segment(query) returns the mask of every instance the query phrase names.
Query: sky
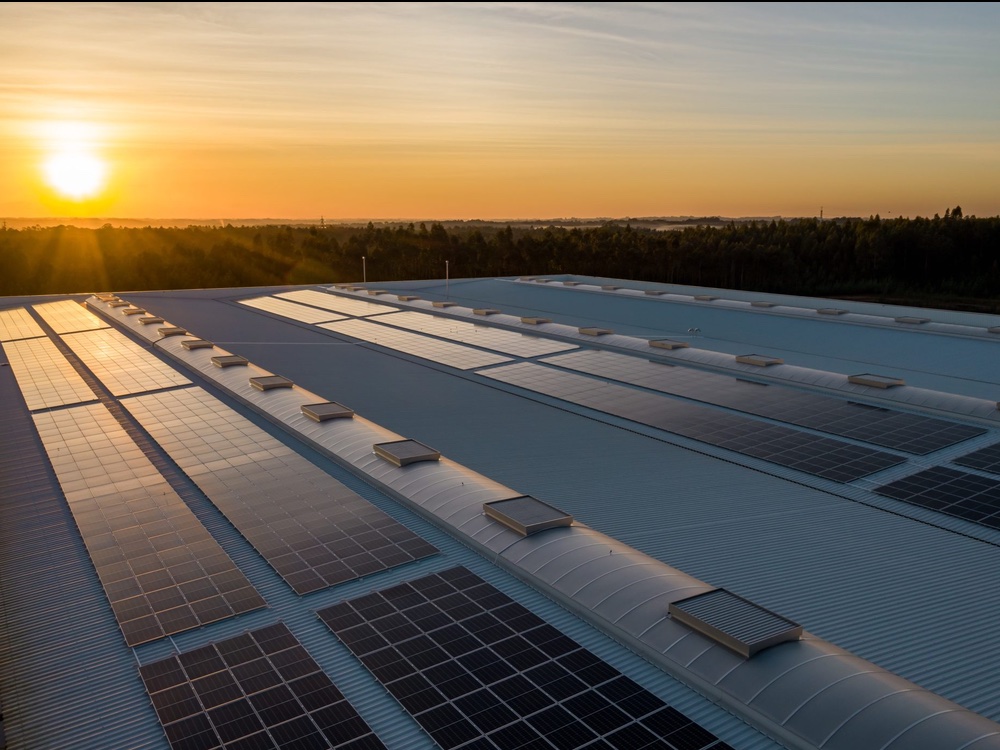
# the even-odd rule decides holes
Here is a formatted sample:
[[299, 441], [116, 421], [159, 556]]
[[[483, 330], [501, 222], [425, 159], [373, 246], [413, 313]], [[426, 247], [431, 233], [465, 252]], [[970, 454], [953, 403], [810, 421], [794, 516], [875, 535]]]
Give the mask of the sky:
[[192, 3], [1, 3], [0, 8], [0, 217], [73, 216], [319, 219], [484, 219], [677, 216], [818, 216], [929, 216], [960, 204], [966, 215], [1000, 215], [1000, 3], [794, 4], [556, 3]]

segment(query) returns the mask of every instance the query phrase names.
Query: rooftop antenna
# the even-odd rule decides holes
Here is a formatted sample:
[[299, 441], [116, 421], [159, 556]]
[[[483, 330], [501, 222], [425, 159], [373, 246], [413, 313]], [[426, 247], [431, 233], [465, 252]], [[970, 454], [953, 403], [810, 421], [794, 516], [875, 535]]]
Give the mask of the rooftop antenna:
[[366, 283], [366, 257], [362, 255], [363, 275], [363, 283]]
[[325, 227], [325, 220], [323, 216], [321, 214], [320, 227], [323, 228]]
[[447, 260], [445, 261], [446, 271], [446, 297], [449, 297], [449, 261]]

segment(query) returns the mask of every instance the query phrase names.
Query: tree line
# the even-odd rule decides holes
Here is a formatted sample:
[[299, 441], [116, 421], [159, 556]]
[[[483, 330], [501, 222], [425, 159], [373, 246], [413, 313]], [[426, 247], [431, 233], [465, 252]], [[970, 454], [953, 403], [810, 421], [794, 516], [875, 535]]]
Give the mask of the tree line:
[[447, 260], [451, 278], [555, 274], [574, 274], [803, 295], [863, 298], [1000, 312], [1000, 218], [965, 217], [957, 207], [933, 218], [798, 220], [733, 223], [723, 226], [690, 226], [666, 232], [634, 227], [627, 223], [608, 223], [597, 228], [513, 227], [502, 225], [387, 224], [359, 226], [167, 227], [82, 229], [70, 226], [0, 230], [0, 295], [330, 283], [362, 280], [362, 257], [369, 281], [443, 278]]

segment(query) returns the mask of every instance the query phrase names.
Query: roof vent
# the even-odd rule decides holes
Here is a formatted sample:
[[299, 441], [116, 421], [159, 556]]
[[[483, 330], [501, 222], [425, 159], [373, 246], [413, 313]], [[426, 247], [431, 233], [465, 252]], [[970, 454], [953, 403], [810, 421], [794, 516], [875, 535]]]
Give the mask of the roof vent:
[[644, 294], [650, 296], [659, 296], [664, 294], [666, 292], [660, 290], [649, 289], [651, 290], [644, 290]]
[[613, 330], [609, 329], [592, 327], [582, 327], [577, 330], [582, 334], [592, 336], [599, 336], [612, 334]]
[[147, 315], [138, 319], [140, 323], [144, 325], [157, 324], [161, 324], [165, 322], [163, 318], [161, 317], [151, 315]]
[[181, 342], [181, 344], [184, 348], [189, 350], [204, 349], [209, 349], [214, 348], [214, 343], [209, 341], [195, 338], [197, 339], [188, 339]]
[[344, 283], [334, 284], [334, 289], [349, 290], [353, 290], [354, 286], [352, 284]]
[[835, 316], [844, 314], [848, 312], [846, 309], [836, 308], [820, 308], [816, 310], [818, 314]]
[[771, 302], [762, 300], [751, 301], [751, 306], [761, 308], [771, 308], [776, 306], [776, 303]]
[[549, 319], [540, 317], [532, 317], [520, 317], [521, 322], [526, 324], [535, 325], [543, 324], [553, 322]]
[[715, 301], [719, 297], [711, 295], [704, 294], [702, 295], [695, 295], [693, 300], [700, 301]]
[[433, 301], [432, 306], [436, 308], [447, 308], [451, 307], [456, 306], [457, 303], [448, 301]]
[[406, 302], [418, 300], [421, 298], [414, 295], [397, 295], [397, 299], [400, 301]]
[[529, 495], [524, 495], [508, 499], [484, 503], [483, 508], [486, 516], [499, 522], [523, 536], [527, 536], [547, 529], [564, 526], [570, 526], [573, 522], [572, 516]]
[[222, 356], [214, 356], [210, 359], [215, 366], [222, 368], [233, 366], [248, 366], [248, 360], [242, 356], [234, 355], [226, 355]]
[[905, 324], [918, 325], [924, 324], [930, 322], [930, 319], [921, 317], [902, 316], [893, 318], [896, 322]]
[[355, 412], [347, 407], [335, 402], [324, 402], [313, 404], [305, 404], [301, 406], [301, 412], [311, 419], [317, 422], [321, 422], [334, 419], [347, 418], [353, 418]]
[[107, 302], [115, 299], [118, 297], [113, 293], [95, 293], [94, 296], [103, 302]]
[[564, 286], [571, 287], [580, 285], [581, 282], [573, 281], [564, 281], [563, 284]]
[[648, 342], [650, 347], [660, 348], [670, 350], [690, 347], [687, 342], [682, 342], [669, 339], [653, 339]]
[[994, 334], [1000, 334], [1000, 326], [996, 326], [987, 328], [987, 332]]
[[282, 388], [290, 388], [295, 384], [289, 379], [279, 375], [273, 375], [269, 376], [261, 376], [249, 378], [249, 384], [254, 388], [261, 391], [265, 391]]
[[116, 299], [108, 302], [108, 307], [115, 308], [126, 307], [132, 304], [125, 300]]
[[187, 330], [179, 327], [162, 327], [158, 329], [159, 336], [166, 337], [177, 335], [187, 335]]
[[500, 313], [500, 310], [489, 308], [477, 308], [473, 310], [474, 315], [487, 316]]
[[737, 363], [765, 367], [775, 365], [783, 364], [784, 360], [779, 358], [756, 354], [748, 354], [744, 355], [737, 355], [735, 358]]
[[534, 276], [520, 276], [518, 280], [521, 281], [532, 282], [530, 281], [535, 281], [540, 277]]
[[386, 294], [390, 294], [387, 290], [376, 289], [372, 290], [367, 290], [367, 294], [370, 296], [374, 296]]
[[603, 285], [602, 284], [601, 289], [605, 291], [614, 291], [620, 289], [621, 287], [614, 285]]
[[127, 308], [122, 310], [122, 314], [127, 316], [131, 315], [142, 314], [146, 314], [147, 310], [140, 308]]
[[375, 454], [381, 458], [400, 467], [414, 463], [439, 460], [441, 453], [415, 440], [405, 439], [384, 443], [374, 444], [373, 449]]
[[735, 652], [746, 659], [767, 648], [788, 641], [798, 640], [802, 634], [801, 626], [723, 588], [711, 591], [671, 603], [668, 610], [671, 617]]
[[882, 375], [866, 373], [866, 374], [851, 375], [848, 378], [849, 383], [884, 389], [905, 385], [904, 379]]

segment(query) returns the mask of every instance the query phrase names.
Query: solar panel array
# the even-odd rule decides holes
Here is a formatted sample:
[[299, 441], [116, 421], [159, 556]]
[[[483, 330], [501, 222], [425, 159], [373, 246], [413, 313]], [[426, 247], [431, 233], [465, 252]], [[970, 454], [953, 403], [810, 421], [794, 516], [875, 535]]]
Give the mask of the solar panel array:
[[954, 463], [971, 468], [973, 468], [995, 474], [1000, 474], [1000, 443], [996, 443], [958, 458], [954, 460]]
[[706, 443], [833, 481], [848, 482], [905, 462], [902, 457], [836, 440], [811, 434], [711, 408], [679, 401], [586, 377], [563, 372], [531, 363], [519, 363], [480, 372], [484, 376]]
[[299, 290], [277, 294], [276, 297], [293, 301], [357, 317], [362, 317], [397, 311], [399, 308], [374, 302], [343, 297], [313, 290]]
[[943, 466], [937, 466], [879, 487], [874, 491], [881, 495], [964, 519], [995, 529], [1000, 529], [1000, 481]]
[[801, 392], [786, 388], [744, 382], [731, 377], [683, 367], [674, 367], [629, 356], [599, 351], [580, 351], [544, 359], [546, 363], [659, 391], [681, 396], [860, 441], [919, 455], [923, 455], [985, 433], [984, 429], [933, 418], [864, 405], [821, 395]]
[[261, 297], [252, 299], [240, 300], [239, 304], [268, 312], [297, 321], [311, 324], [330, 321], [341, 320], [344, 316], [291, 302], [273, 297]]
[[63, 340], [98, 379], [116, 397], [190, 384], [191, 382], [172, 367], [118, 331], [112, 330], [98, 330], [64, 336]]
[[104, 405], [97, 404], [35, 414], [35, 424], [88, 551], [128, 645], [136, 645], [264, 606], [264, 601], [197, 518], [156, 469]]
[[62, 301], [39, 304], [31, 306], [57, 334], [64, 334], [82, 331], [108, 328], [109, 325], [88, 311], [80, 304], [71, 300]]
[[467, 370], [494, 364], [509, 362], [511, 358], [461, 345], [361, 320], [346, 320], [333, 323], [321, 324], [320, 327], [344, 335], [462, 370]]
[[0, 342], [5, 342], [40, 337], [46, 335], [38, 324], [24, 308], [13, 308], [15, 309], [0, 310]]
[[279, 623], [139, 667], [140, 675], [173, 750], [224, 748], [229, 750], [349, 748], [353, 750], [384, 750], [384, 745], [288, 629]]
[[432, 335], [462, 343], [521, 357], [530, 357], [577, 349], [575, 345], [516, 332], [413, 311], [408, 311], [381, 316], [378, 322]]
[[252, 545], [299, 595], [435, 554], [437, 549], [257, 426], [200, 389], [183, 389], [125, 399], [122, 403]]
[[34, 411], [39, 409], [97, 401], [97, 396], [53, 342], [47, 337], [5, 342], [3, 347], [29, 410]]
[[593, 748], [692, 750], [726, 747], [715, 736], [465, 568], [458, 567], [319, 610], [318, 615], [442, 748], [486, 750]]

